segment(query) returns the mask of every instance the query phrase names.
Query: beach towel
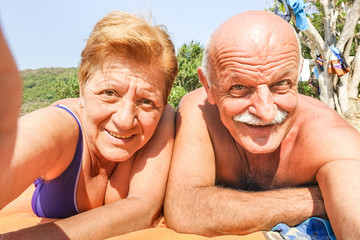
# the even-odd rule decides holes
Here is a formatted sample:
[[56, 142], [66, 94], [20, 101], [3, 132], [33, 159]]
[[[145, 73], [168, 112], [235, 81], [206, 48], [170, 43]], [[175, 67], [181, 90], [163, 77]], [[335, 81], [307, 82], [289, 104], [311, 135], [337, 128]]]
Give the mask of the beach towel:
[[279, 232], [282, 237], [286, 240], [300, 240], [298, 239], [305, 240], [336, 240], [335, 236], [329, 221], [327, 220], [315, 217], [313, 217], [294, 227], [290, 227], [283, 223], [277, 225], [271, 230], [274, 231]]

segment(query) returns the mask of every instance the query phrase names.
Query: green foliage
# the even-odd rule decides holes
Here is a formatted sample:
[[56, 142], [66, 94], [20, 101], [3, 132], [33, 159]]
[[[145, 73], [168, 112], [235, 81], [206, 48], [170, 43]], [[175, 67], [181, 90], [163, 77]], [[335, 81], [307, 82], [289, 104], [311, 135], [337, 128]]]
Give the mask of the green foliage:
[[177, 108], [179, 103], [183, 96], [184, 96], [188, 93], [183, 87], [179, 86], [174, 86], [171, 90], [171, 92], [168, 101], [175, 109]]
[[26, 102], [23, 102], [23, 103], [21, 107], [21, 115], [23, 115], [29, 113], [38, 109], [46, 107], [50, 105], [54, 101], [52, 101], [45, 99], [36, 99], [34, 100], [30, 100]]
[[[77, 69], [75, 68], [43, 68], [34, 70], [28, 69], [19, 72], [22, 77], [23, 83], [23, 102], [21, 111], [21, 115], [49, 105], [53, 102], [62, 98], [75, 97], [74, 90], [76, 93], [76, 84], [74, 83], [76, 77]], [[68, 85], [68, 84], [75, 89], [71, 91], [66, 90]], [[61, 85], [64, 89], [60, 88]]]
[[179, 72], [175, 80], [174, 86], [170, 94], [169, 99], [169, 103], [175, 108], [177, 107], [181, 99], [185, 94], [202, 86], [198, 78], [197, 70], [201, 65], [203, 54], [203, 47], [197, 42], [192, 41], [188, 44], [183, 44], [181, 48], [178, 51], [177, 56], [178, 60]]
[[77, 76], [77, 72], [75, 72], [69, 79], [65, 79], [57, 82], [56, 89], [56, 95], [57, 99], [71, 98], [75, 98], [79, 97], [80, 93], [79, 90], [79, 85]]
[[[311, 14], [309, 16], [313, 25], [322, 37], [324, 40], [324, 25], [325, 17], [322, 3], [318, 0], [305, 0], [305, 3], [310, 7], [311, 5]], [[353, 0], [338, 0], [333, 4], [339, 13], [336, 22], [336, 40], [339, 40], [340, 33], [341, 33], [344, 27], [347, 15], [347, 13], [343, 10], [347, 9], [342, 7], [353, 4]], [[350, 56], [354, 56], [356, 52], [356, 48], [360, 43], [360, 37], [355, 37], [352, 43], [350, 52]], [[355, 29], [355, 36], [360, 32], [360, 26], [358, 23]]]
[[323, 5], [320, 2], [319, 0], [314, 1], [306, 0], [304, 1], [307, 3], [312, 4], [313, 8], [313, 10], [311, 16], [307, 16], [311, 19], [311, 22], [315, 28], [324, 40], [325, 33], [324, 28], [325, 15], [324, 17]]
[[301, 94], [315, 98], [319, 99], [318, 94], [318, 88], [315, 88], [317, 87], [312, 85], [307, 81], [302, 81], [298, 83], [298, 92]]

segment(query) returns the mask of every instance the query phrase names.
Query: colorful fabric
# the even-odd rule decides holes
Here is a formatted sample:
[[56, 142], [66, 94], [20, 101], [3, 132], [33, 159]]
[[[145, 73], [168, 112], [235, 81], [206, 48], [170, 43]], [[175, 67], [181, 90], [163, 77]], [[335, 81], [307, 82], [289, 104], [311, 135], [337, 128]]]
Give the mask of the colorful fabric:
[[324, 70], [323, 64], [323, 60], [321, 55], [317, 55], [316, 63], [317, 63], [322, 71]]
[[316, 65], [314, 68], [313, 74], [314, 72], [314, 76], [317, 78], [315, 79], [319, 79], [319, 71]]
[[329, 64], [328, 72], [336, 74], [340, 77], [350, 71], [350, 68], [347, 63], [344, 57], [338, 48], [331, 46], [330, 48], [332, 51]]
[[313, 217], [294, 227], [290, 227], [283, 223], [277, 225], [271, 230], [274, 231], [279, 232], [282, 237], [286, 240], [296, 240], [300, 239], [305, 240], [336, 240], [336, 238], [333, 231], [329, 221], [317, 217]]
[[287, 4], [290, 6], [294, 13], [296, 18], [296, 26], [302, 31], [307, 30], [309, 27], [304, 9], [305, 7], [304, 1], [302, 0], [287, 0]]
[[[284, 0], [278, 0], [277, 2], [276, 0], [276, 4], [275, 8], [274, 13], [282, 18], [286, 21], [289, 22], [291, 19], [291, 12], [290, 12], [286, 3], [283, 3], [283, 1]], [[282, 2], [284, 6], [285, 9], [285, 12], [283, 13], [281, 13], [278, 5], [279, 1], [281, 4]]]
[[[330, 48], [332, 52], [330, 58], [328, 68], [328, 72], [331, 73], [336, 74], [340, 77], [342, 76], [351, 70], [345, 59], [343, 55], [338, 48], [331, 46]], [[316, 63], [321, 70], [322, 72], [324, 69], [322, 55], [317, 55]], [[317, 73], [317, 79], [318, 77], [318, 71]]]

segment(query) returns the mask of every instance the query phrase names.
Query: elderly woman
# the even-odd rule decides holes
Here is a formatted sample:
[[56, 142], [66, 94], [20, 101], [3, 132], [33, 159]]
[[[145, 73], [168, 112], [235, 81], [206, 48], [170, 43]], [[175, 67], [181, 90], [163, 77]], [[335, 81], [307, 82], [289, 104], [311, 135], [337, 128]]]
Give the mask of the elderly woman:
[[62, 100], [51, 106], [31, 113], [20, 118], [14, 155], [11, 161], [0, 169], [1, 183], [0, 209], [22, 193], [34, 181], [36, 188], [32, 198], [32, 208], [37, 216], [49, 218], [67, 218], [58, 221], [29, 228], [13, 233], [18, 237], [30, 236], [46, 237], [48, 233], [52, 238], [58, 234], [71, 239], [100, 239], [152, 226], [160, 218], [172, 151], [174, 130], [174, 110], [166, 103], [177, 71], [177, 61], [173, 45], [165, 29], [160, 26], [151, 26], [141, 19], [132, 15], [116, 11], [109, 14], [97, 23], [83, 51], [79, 72], [80, 98]]

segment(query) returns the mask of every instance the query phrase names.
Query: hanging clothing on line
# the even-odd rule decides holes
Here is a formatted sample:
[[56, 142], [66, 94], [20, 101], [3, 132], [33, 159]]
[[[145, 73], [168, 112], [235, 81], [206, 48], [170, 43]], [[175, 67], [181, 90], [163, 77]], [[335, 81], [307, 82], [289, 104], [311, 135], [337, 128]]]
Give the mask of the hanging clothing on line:
[[323, 60], [321, 55], [319, 54], [318, 53], [316, 63], [318, 64], [322, 72], [324, 69], [323, 64]]
[[338, 48], [332, 46], [329, 48], [333, 51], [332, 52], [330, 59], [328, 70], [329, 73], [333, 73], [338, 75], [340, 77], [350, 71], [350, 68], [341, 52], [340, 52]]
[[287, 4], [290, 6], [294, 13], [296, 18], [296, 27], [302, 31], [307, 30], [309, 27], [304, 9], [305, 7], [304, 1], [302, 0], [286, 0]]
[[[283, 0], [277, 0], [276, 3], [276, 4], [275, 8], [274, 13], [282, 18], [286, 21], [289, 22], [291, 19], [291, 13], [288, 8], [288, 4], [287, 6], [286, 1], [284, 4]], [[281, 13], [279, 7], [279, 3], [283, 3], [285, 10], [285, 12], [283, 13]]]

